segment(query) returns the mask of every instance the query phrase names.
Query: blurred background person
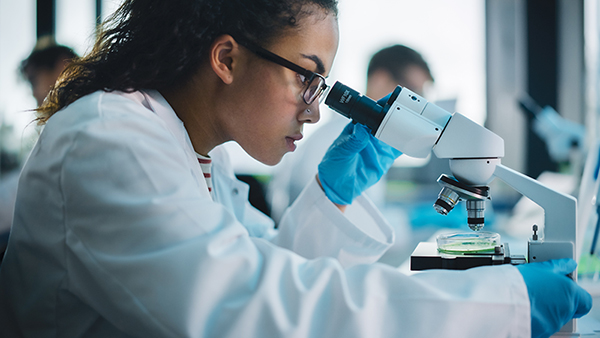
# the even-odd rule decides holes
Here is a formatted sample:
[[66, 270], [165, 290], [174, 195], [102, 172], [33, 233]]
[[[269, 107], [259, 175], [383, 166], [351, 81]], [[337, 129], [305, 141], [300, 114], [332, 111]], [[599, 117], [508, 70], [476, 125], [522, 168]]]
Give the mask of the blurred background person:
[[50, 90], [68, 63], [78, 55], [69, 47], [57, 44], [53, 36], [45, 36], [38, 40], [30, 55], [21, 63], [20, 70], [23, 77], [30, 83], [33, 95], [37, 102], [39, 107]]
[[366, 95], [374, 99], [383, 97], [393, 91], [395, 87], [399, 85], [407, 88], [420, 95], [424, 94], [425, 86], [434, 80], [428, 65], [420, 53], [404, 45], [397, 44], [389, 47], [383, 48], [372, 56], [367, 71], [367, 82]]

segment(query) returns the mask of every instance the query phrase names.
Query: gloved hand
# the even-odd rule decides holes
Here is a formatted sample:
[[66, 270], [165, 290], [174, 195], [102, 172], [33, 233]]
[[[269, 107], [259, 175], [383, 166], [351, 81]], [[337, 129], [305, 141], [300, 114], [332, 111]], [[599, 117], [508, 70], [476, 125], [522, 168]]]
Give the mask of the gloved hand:
[[522, 275], [528, 291], [531, 307], [531, 331], [532, 337], [548, 337], [556, 332], [571, 319], [581, 317], [589, 312], [592, 306], [592, 299], [589, 293], [579, 286], [566, 275], [574, 271], [577, 265], [573, 259], [560, 259], [537, 263], [530, 263], [517, 266], [517, 268]]
[[365, 125], [349, 123], [344, 129], [340, 135], [329, 148], [318, 167], [318, 173], [321, 184], [328, 198], [335, 203], [341, 205], [348, 205], [365, 190], [376, 183], [388, 170], [401, 152], [376, 139]]

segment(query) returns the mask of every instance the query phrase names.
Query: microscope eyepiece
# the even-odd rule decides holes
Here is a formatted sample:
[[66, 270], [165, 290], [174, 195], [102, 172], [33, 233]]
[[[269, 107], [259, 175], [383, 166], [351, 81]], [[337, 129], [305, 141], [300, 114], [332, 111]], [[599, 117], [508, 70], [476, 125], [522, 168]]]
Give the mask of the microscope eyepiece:
[[[382, 106], [368, 97], [363, 95], [340, 82], [336, 82], [330, 91], [324, 103], [335, 111], [346, 117], [351, 119], [355, 122], [365, 125], [370, 128], [374, 136], [381, 123], [389, 107], [388, 105]], [[401, 88], [397, 87], [396, 91], [399, 93]], [[397, 93], [393, 99], [395, 100]]]

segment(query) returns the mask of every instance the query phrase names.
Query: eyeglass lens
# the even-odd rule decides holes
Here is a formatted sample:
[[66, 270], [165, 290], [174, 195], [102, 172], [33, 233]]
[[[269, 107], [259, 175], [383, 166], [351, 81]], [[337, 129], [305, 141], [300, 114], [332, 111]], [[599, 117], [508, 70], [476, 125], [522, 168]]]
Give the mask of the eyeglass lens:
[[325, 88], [325, 81], [322, 77], [318, 76], [314, 76], [314, 77], [309, 84], [304, 93], [304, 99], [307, 104], [311, 104], [318, 96], [322, 94]]
[[319, 104], [323, 103], [329, 92], [331, 88], [329, 85], [325, 85], [325, 87], [322, 91], [318, 99], [319, 100]]

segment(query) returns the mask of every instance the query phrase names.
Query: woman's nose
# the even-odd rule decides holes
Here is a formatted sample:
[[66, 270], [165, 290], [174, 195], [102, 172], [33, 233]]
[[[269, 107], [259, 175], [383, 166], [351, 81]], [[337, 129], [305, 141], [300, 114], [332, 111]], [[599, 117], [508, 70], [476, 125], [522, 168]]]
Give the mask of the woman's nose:
[[308, 123], [315, 123], [319, 121], [320, 117], [320, 112], [318, 100], [307, 107], [300, 115], [299, 119], [301, 122]]

